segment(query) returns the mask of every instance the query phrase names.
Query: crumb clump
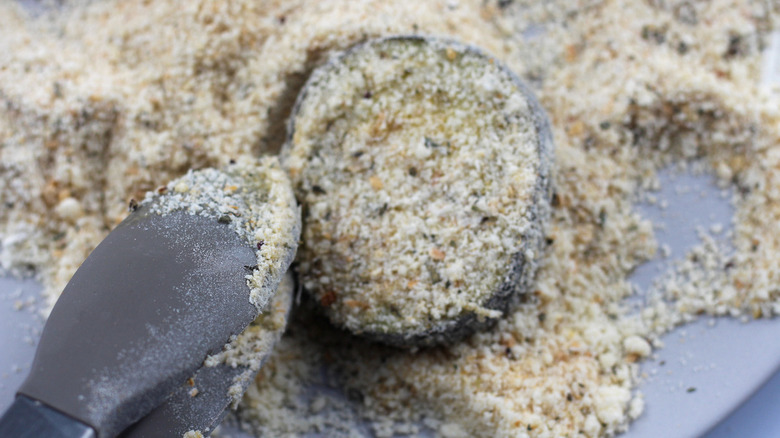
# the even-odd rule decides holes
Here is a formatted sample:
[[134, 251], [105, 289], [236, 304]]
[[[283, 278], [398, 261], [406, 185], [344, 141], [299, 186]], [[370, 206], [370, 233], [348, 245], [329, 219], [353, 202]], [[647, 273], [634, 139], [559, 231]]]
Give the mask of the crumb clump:
[[188, 172], [180, 178], [170, 181], [167, 185], [147, 194], [140, 206], [148, 206], [153, 213], [165, 215], [175, 211], [185, 211], [190, 214], [213, 218], [231, 228], [255, 250], [258, 264], [252, 268], [252, 274], [246, 277], [250, 292], [250, 300], [260, 311], [264, 309], [277, 289], [296, 252], [300, 233], [300, 210], [296, 202], [289, 179], [275, 157], [266, 157], [258, 161], [250, 160], [230, 165], [223, 170], [211, 168]]
[[354, 47], [314, 72], [302, 93], [290, 122], [290, 139], [281, 152], [282, 165], [289, 171], [299, 197], [305, 207], [303, 243], [297, 259], [303, 287], [315, 296], [335, 324], [402, 345], [448, 341], [447, 335], [481, 319], [500, 317], [514, 294], [527, 291], [541, 250], [543, 222], [549, 217], [549, 176], [552, 146], [545, 117], [518, 79], [495, 59], [459, 43], [423, 37], [389, 37]]

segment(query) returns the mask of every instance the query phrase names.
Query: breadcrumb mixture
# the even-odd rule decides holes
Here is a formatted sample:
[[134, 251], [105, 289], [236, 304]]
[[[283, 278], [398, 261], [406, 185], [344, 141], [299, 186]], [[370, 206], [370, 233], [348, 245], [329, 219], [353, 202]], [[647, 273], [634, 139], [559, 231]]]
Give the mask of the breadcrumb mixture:
[[298, 256], [298, 269], [304, 288], [315, 295], [333, 322], [359, 334], [365, 332], [407, 346], [422, 337], [426, 344], [449, 339], [456, 330], [468, 333], [467, 325], [475, 325], [478, 319], [500, 317], [515, 293], [525, 292], [534, 274], [543, 239], [542, 223], [549, 217], [549, 171], [552, 153], [547, 124], [537, 106], [532, 106], [518, 80], [495, 60], [465, 46], [442, 40], [397, 37], [381, 39], [350, 49], [346, 54], [314, 72], [301, 95], [288, 130], [291, 138], [280, 153], [304, 207], [304, 236]]
[[187, 432], [183, 435], [183, 438], [202, 438], [205, 436], [199, 431], [192, 430]]
[[[531, 298], [490, 330], [451, 347], [404, 353], [371, 345], [332, 329], [301, 309], [239, 408], [244, 426], [270, 436], [328, 430], [344, 435], [367, 430], [358, 419], [380, 437], [432, 427], [440, 436], [587, 437], [611, 436], [626, 429], [643, 408], [642, 396], [634, 392], [638, 364], [663, 332], [702, 313], [772, 317], [780, 310], [780, 207], [780, 97], [759, 85], [761, 52], [780, 12], [777, 2], [757, 0], [499, 1], [468, 0], [398, 1], [297, 0], [253, 2], [124, 0], [57, 6], [54, 14], [33, 18], [8, 1], [0, 4], [0, 220], [1, 266], [12, 273], [36, 268], [52, 302], [83, 258], [124, 215], [127, 203], [192, 168], [219, 167], [233, 158], [276, 152], [284, 139], [286, 118], [308, 73], [335, 52], [377, 35], [421, 33], [452, 37], [490, 51], [531, 84], [551, 119], [556, 147], [555, 191], [547, 250]], [[621, 300], [633, 293], [627, 275], [657, 250], [651, 224], [632, 208], [639, 192], [657, 187], [656, 171], [670, 163], [698, 159], [725, 184], [735, 187], [733, 253], [704, 257], [692, 255], [638, 315], [630, 314]], [[305, 400], [305, 387], [320, 379], [323, 363], [336, 373], [350, 403], [326, 396]], [[706, 245], [696, 251], [711, 255], [716, 249]]]

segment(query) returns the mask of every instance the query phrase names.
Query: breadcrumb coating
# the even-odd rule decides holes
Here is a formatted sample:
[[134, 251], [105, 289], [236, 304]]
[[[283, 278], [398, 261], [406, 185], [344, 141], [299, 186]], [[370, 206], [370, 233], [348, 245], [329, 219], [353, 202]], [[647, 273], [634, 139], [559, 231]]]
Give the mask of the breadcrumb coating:
[[459, 43], [426, 37], [390, 37], [358, 45], [314, 72], [298, 100], [288, 129], [290, 138], [280, 155], [305, 209], [303, 243], [298, 258], [303, 285], [320, 302], [332, 321], [354, 331], [404, 346], [446, 341], [451, 333], [477, 321], [500, 317], [512, 295], [525, 292], [536, 269], [536, 259], [541, 251], [543, 223], [549, 215], [549, 172], [552, 148], [545, 116], [519, 80], [496, 59]]

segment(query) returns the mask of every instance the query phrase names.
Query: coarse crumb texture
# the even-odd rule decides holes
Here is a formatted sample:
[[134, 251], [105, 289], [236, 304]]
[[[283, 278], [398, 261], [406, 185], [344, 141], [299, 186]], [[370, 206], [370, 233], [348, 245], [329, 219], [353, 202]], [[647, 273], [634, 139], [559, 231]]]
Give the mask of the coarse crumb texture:
[[[278, 149], [284, 136], [284, 121], [307, 74], [331, 54], [370, 37], [403, 33], [446, 35], [487, 49], [530, 83], [550, 117], [556, 145], [555, 193], [545, 255], [530, 299], [490, 330], [451, 347], [404, 353], [371, 345], [328, 328], [304, 311], [295, 317], [239, 409], [243, 423], [265, 437], [333, 430], [335, 434], [361, 433], [360, 417], [380, 436], [432, 427], [439, 436], [576, 437], [614, 436], [642, 411], [642, 397], [634, 392], [638, 364], [664, 331], [701, 313], [770, 316], [778, 313], [780, 277], [780, 107], [778, 94], [759, 85], [761, 51], [778, 18], [778, 3], [754, 0], [671, 1], [487, 1], [477, 0], [391, 1], [303, 0], [254, 2], [107, 0], [85, 6], [61, 5], [55, 17], [30, 18], [12, 3], [0, 3], [0, 175], [2, 262], [4, 269], [37, 268], [52, 300], [85, 256], [123, 216], [126, 203], [191, 168], [218, 167], [235, 158]], [[695, 158], [735, 192], [733, 252], [719, 255], [709, 243], [694, 251], [637, 315], [628, 313], [621, 301], [633, 291], [627, 275], [656, 251], [653, 228], [633, 207], [637, 191], [655, 189], [657, 169]], [[324, 366], [337, 371], [349, 402], [338, 402], [326, 392], [309, 401], [305, 388], [318, 380]]]
[[451, 8], [441, 1], [420, 4], [371, 2], [240, 1], [227, 3], [217, 0], [181, 2], [106, 1], [93, 2], [76, 0], [50, 8], [54, 11], [34, 19], [15, 2], [2, 2], [0, 8], [3, 24], [0, 34], [0, 145], [0, 190], [3, 206], [0, 212], [3, 269], [17, 273], [36, 268], [45, 284], [50, 306], [88, 252], [125, 216], [129, 199], [142, 199], [145, 193], [193, 168], [220, 167], [234, 158], [276, 151], [284, 140], [286, 120], [296, 95], [312, 68], [336, 49], [342, 49], [373, 35], [410, 32], [423, 24], [429, 32], [458, 35], [467, 42], [478, 42], [488, 50], [496, 52], [504, 42], [494, 37], [486, 42], [480, 35], [494, 33], [489, 22], [470, 18], [474, 14], [493, 14], [492, 9]]
[[292, 305], [295, 285], [292, 274], [288, 272], [281, 281], [268, 306], [246, 329], [227, 344], [224, 350], [218, 354], [207, 357], [204, 363], [206, 367], [225, 365], [235, 368], [241, 367], [246, 370], [234, 379], [234, 383], [229, 389], [228, 395], [233, 399], [232, 405], [234, 409], [239, 403], [244, 392], [271, 353], [285, 330]]
[[147, 205], [151, 212], [163, 215], [176, 211], [185, 211], [189, 214], [210, 217], [230, 227], [256, 251], [257, 263], [252, 269], [252, 274], [246, 277], [250, 291], [249, 300], [262, 312], [276, 291], [296, 252], [300, 235], [300, 212], [295, 199], [290, 181], [275, 157], [266, 157], [258, 161], [250, 159], [228, 165], [223, 171], [212, 168], [190, 171], [153, 192], [148, 192], [141, 206]]
[[301, 94], [290, 123], [290, 140], [282, 149], [281, 160], [290, 174], [305, 213], [303, 243], [297, 258], [302, 284], [320, 302], [331, 320], [357, 334], [366, 332], [395, 343], [427, 342], [479, 319], [500, 317], [511, 295], [524, 290], [535, 271], [542, 238], [542, 223], [549, 215], [549, 166], [552, 152], [546, 122], [516, 78], [496, 60], [462, 44], [430, 38], [396, 37], [374, 40], [354, 48], [314, 72]]

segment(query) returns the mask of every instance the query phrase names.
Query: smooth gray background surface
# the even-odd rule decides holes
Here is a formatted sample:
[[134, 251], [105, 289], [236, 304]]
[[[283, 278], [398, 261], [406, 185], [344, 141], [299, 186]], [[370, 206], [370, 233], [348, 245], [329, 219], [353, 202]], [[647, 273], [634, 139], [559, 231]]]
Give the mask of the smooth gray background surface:
[[[643, 362], [642, 369], [646, 376], [639, 389], [645, 394], [646, 410], [625, 436], [633, 438], [682, 437], [701, 436], [710, 430], [707, 438], [780, 436], [780, 418], [775, 411], [780, 405], [780, 373], [774, 376], [780, 364], [780, 323], [778, 319], [743, 322], [730, 318], [714, 318], [704, 316], [694, 323], [680, 327], [663, 338], [665, 347], [657, 351], [657, 357]], [[711, 231], [713, 225], [720, 225], [724, 230], [712, 237], [726, 241], [733, 212], [730, 202], [731, 193], [717, 188], [713, 177], [666, 171], [662, 175], [662, 187], [654, 205], [640, 203], [636, 208], [657, 225], [656, 235], [659, 243], [668, 245], [672, 251], [667, 260], [660, 257], [638, 268], [631, 279], [642, 289], [648, 288], [654, 277], [661, 275], [675, 261], [684, 257], [685, 250], [699, 243], [698, 231]], [[760, 392], [740, 409], [741, 404], [760, 388]]]

